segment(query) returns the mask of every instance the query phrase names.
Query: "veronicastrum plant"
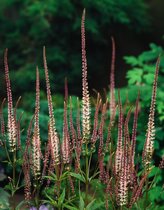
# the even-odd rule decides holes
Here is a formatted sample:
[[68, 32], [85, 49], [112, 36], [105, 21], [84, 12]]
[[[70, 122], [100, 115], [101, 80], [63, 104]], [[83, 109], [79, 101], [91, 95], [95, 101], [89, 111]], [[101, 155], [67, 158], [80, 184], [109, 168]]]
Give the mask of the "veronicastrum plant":
[[[154, 148], [155, 132], [154, 118], [158, 75], [160, 58], [158, 58], [156, 65], [152, 90], [152, 95], [144, 147], [142, 154], [142, 161], [138, 163], [136, 151], [137, 123], [139, 117], [140, 107], [140, 94], [136, 92], [136, 102], [134, 107], [130, 107], [127, 112], [126, 105], [122, 104], [120, 92], [115, 93], [115, 82], [114, 78], [115, 64], [115, 43], [112, 37], [112, 61], [110, 79], [110, 97], [104, 100], [97, 92], [97, 99], [92, 103], [88, 88], [85, 31], [85, 9], [81, 21], [82, 68], [82, 101], [77, 100], [76, 119], [73, 118], [73, 110], [72, 99], [68, 97], [68, 92], [67, 81], [65, 81], [64, 115], [63, 118], [63, 133], [61, 138], [56, 129], [56, 124], [51, 93], [45, 47], [43, 49], [43, 56], [46, 84], [49, 118], [48, 129], [47, 142], [43, 150], [41, 146], [42, 142], [42, 138], [40, 135], [39, 118], [40, 110], [40, 92], [39, 71], [37, 66], [36, 71], [36, 93], [35, 112], [28, 127], [25, 149], [21, 145], [21, 117], [16, 114], [19, 99], [14, 110], [13, 105], [7, 58], [7, 50], [5, 51], [4, 60], [7, 91], [8, 117], [7, 128], [5, 125], [3, 115], [3, 109], [4, 101], [2, 102], [1, 111], [1, 146], [5, 149], [8, 160], [7, 161], [11, 166], [13, 173], [9, 180], [9, 184], [5, 189], [10, 190], [13, 201], [11, 209], [21, 209], [21, 208], [45, 210], [50, 209], [90, 210], [99, 209], [155, 209], [148, 199], [148, 192], [151, 188], [153, 181], [149, 179], [149, 175], [153, 169], [152, 158]], [[24, 175], [24, 188], [25, 200], [17, 206], [14, 202], [14, 196], [21, 186], [20, 180], [22, 171]], [[133, 124], [131, 133], [129, 130], [129, 121], [133, 113]], [[20, 174], [16, 173], [16, 166], [21, 165]], [[163, 168], [163, 159], [159, 167]], [[23, 161], [21, 161], [23, 155]]]

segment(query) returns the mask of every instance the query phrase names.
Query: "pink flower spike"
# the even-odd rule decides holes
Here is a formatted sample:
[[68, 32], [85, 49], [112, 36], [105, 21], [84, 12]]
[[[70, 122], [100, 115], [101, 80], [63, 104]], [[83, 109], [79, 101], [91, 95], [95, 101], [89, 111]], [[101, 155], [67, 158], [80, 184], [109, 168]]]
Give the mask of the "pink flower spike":
[[68, 164], [69, 163], [71, 158], [70, 157], [70, 140], [68, 130], [67, 114], [67, 105], [65, 101], [64, 104], [64, 116], [63, 131], [63, 137], [62, 148], [62, 152], [63, 162], [64, 164]]
[[0, 121], [1, 125], [1, 135], [4, 136], [5, 132], [5, 126], [3, 112], [3, 107], [6, 99], [3, 99], [0, 110], [0, 119], [1, 123]]
[[84, 9], [81, 22], [81, 36], [82, 54], [82, 120], [83, 138], [83, 143], [87, 141], [89, 137], [90, 133], [90, 100], [88, 87], [87, 74], [87, 66], [86, 51], [85, 34], [85, 9]]
[[40, 138], [39, 120], [39, 116], [40, 102], [40, 92], [39, 71], [37, 66], [36, 71], [36, 96], [35, 109], [34, 128], [34, 132], [32, 140], [32, 146], [33, 154], [32, 152], [33, 158], [33, 173], [36, 179], [40, 174], [40, 168], [41, 168], [40, 164], [40, 160], [42, 157], [41, 151]]
[[116, 107], [115, 98], [115, 80], [114, 76], [115, 72], [114, 74], [115, 70], [115, 42], [113, 37], [111, 37], [112, 43], [112, 55], [111, 66], [110, 81], [110, 121], [114, 121], [113, 120], [115, 117], [115, 111]]
[[5, 75], [7, 91], [8, 110], [8, 123], [7, 128], [8, 126], [8, 132], [9, 144], [11, 152], [14, 152], [16, 149], [17, 131], [16, 124], [13, 111], [13, 105], [12, 96], [10, 80], [9, 76], [9, 72], [8, 61], [7, 57], [8, 49], [6, 49], [4, 55], [4, 61], [5, 71]]
[[149, 171], [150, 166], [153, 153], [154, 147], [155, 129], [154, 123], [155, 107], [156, 99], [157, 85], [158, 75], [159, 71], [160, 57], [159, 57], [156, 64], [156, 67], [154, 79], [152, 91], [152, 95], [150, 109], [148, 124], [148, 126], [147, 130], [145, 143], [142, 156], [143, 160], [143, 164], [145, 168], [145, 169]]
[[117, 175], [119, 173], [121, 169], [121, 165], [123, 152], [122, 144], [123, 136], [123, 120], [122, 105], [120, 97], [120, 92], [118, 92], [118, 98], [119, 114], [118, 130], [118, 134], [117, 147], [115, 157], [115, 171]]
[[59, 156], [60, 156], [59, 152], [60, 150], [59, 139], [56, 131], [55, 122], [54, 114], [53, 109], [52, 99], [50, 87], [49, 77], [47, 64], [46, 55], [46, 51], [44, 46], [43, 51], [43, 55], [44, 67], [46, 80], [47, 96], [48, 103], [49, 115], [50, 120], [49, 125], [49, 137], [51, 144], [50, 142], [51, 148], [51, 154], [55, 165], [59, 165], [60, 164], [60, 160]]

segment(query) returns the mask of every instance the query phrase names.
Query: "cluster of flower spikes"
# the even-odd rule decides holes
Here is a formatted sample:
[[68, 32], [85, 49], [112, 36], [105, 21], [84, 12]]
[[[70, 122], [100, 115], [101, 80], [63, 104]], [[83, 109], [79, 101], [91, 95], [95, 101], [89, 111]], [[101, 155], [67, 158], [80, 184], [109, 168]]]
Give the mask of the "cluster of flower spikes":
[[[76, 157], [78, 168], [79, 166], [82, 143], [88, 143], [90, 135], [92, 148], [94, 148], [97, 139], [99, 138], [100, 142], [98, 151], [100, 176], [100, 180], [107, 184], [107, 193], [110, 189], [116, 192], [116, 201], [118, 206], [128, 205], [130, 207], [134, 204], [140, 195], [145, 181], [149, 172], [149, 169], [140, 180], [138, 184], [134, 187], [136, 176], [134, 166], [134, 162], [136, 138], [139, 96], [136, 101], [136, 108], [134, 114], [134, 119], [132, 137], [130, 142], [128, 127], [131, 111], [129, 111], [124, 123], [121, 100], [119, 95], [118, 106], [119, 111], [118, 134], [118, 138], [115, 156], [115, 163], [112, 169], [116, 179], [116, 184], [113, 190], [112, 182], [109, 178], [108, 170], [104, 168], [104, 147], [103, 132], [105, 117], [107, 110], [107, 102], [103, 104], [101, 98], [98, 93], [92, 136], [91, 134], [90, 109], [90, 100], [88, 87], [87, 74], [86, 43], [85, 45], [85, 9], [82, 16], [81, 29], [82, 51], [82, 135], [81, 137], [80, 118], [80, 110], [78, 107], [77, 118], [77, 130], [75, 131], [71, 113], [70, 116], [70, 131], [73, 143], [71, 142], [68, 128], [67, 109], [68, 93], [66, 90], [64, 108], [63, 139], [61, 149], [62, 158], [60, 158], [60, 142], [56, 130], [52, 101], [46, 56], [45, 47], [43, 49], [43, 57], [45, 73], [49, 114], [50, 119], [48, 129], [48, 141], [45, 153], [43, 170], [42, 175], [45, 175], [45, 171], [48, 165], [49, 157], [51, 157], [51, 162], [48, 169], [51, 171], [62, 163], [67, 164], [71, 163], [72, 148], [76, 149], [77, 157]], [[32, 139], [32, 157], [28, 152], [31, 145], [30, 138], [32, 127], [32, 119], [28, 130], [27, 141], [24, 158], [23, 169], [25, 176], [25, 190], [26, 200], [30, 199], [30, 190], [31, 186], [30, 179], [30, 166], [32, 166], [34, 177], [40, 176], [41, 172], [40, 162], [42, 158], [39, 125], [39, 97], [40, 93], [39, 80], [39, 73], [37, 68], [36, 73], [36, 102], [34, 120], [34, 131]], [[146, 169], [150, 165], [153, 151], [154, 131], [154, 118], [156, 94], [159, 65], [159, 58], [156, 67], [155, 77], [153, 87], [149, 118], [145, 144], [143, 152], [143, 162]], [[8, 112], [8, 129], [9, 145], [12, 152], [16, 150], [16, 142], [18, 134], [16, 120], [13, 113], [13, 106], [7, 59], [7, 51], [6, 49], [4, 58], [6, 82], [7, 86]], [[109, 146], [111, 126], [113, 126], [116, 110], [116, 105], [114, 91], [114, 75], [115, 47], [114, 40], [112, 37], [112, 44], [113, 48], [110, 84], [110, 122], [108, 128], [108, 136], [106, 142], [106, 150]], [[128, 203], [128, 186], [132, 185], [132, 195]], [[98, 115], [101, 110], [101, 119], [99, 124], [98, 122]], [[72, 108], [70, 104], [70, 113]], [[124, 133], [123, 130], [123, 124], [124, 126]], [[129, 179], [133, 176], [132, 180]]]

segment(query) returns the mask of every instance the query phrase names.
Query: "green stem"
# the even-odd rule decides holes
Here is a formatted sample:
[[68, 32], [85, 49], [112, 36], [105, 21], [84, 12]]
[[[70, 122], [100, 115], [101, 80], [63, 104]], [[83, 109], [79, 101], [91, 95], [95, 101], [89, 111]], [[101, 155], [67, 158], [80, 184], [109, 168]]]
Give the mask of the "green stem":
[[4, 146], [7, 157], [10, 164], [12, 163], [10, 157], [6, 146], [6, 142], [4, 142]]
[[35, 199], [35, 203], [38, 210], [39, 208], [39, 203], [40, 205], [39, 201], [40, 197], [39, 199], [40, 188], [39, 179], [40, 178], [36, 177], [36, 185], [35, 192], [36, 190]]
[[85, 205], [87, 205], [88, 201], [88, 195], [89, 181], [89, 165], [88, 160], [89, 162], [88, 157], [88, 145], [86, 142], [86, 152], [85, 150], [86, 154], [86, 181], [85, 186], [86, 184], [85, 188], [86, 186], [85, 191]]
[[22, 172], [22, 169], [19, 174], [16, 186], [17, 190], [19, 186], [19, 185]]
[[13, 154], [13, 184], [14, 190], [16, 186], [15, 182], [16, 184], [16, 151], [14, 151]]
[[146, 210], [148, 198], [148, 178], [146, 178], [146, 194], [144, 202], [144, 206]]
[[16, 188], [16, 149], [13, 153], [13, 161], [12, 166], [13, 170], [12, 185], [12, 194], [13, 206], [13, 210], [15, 210], [15, 205], [16, 207], [14, 196], [17, 189]]
[[60, 193], [60, 183], [61, 185], [60, 180], [60, 174], [59, 167], [57, 166], [55, 166], [55, 170], [57, 178], [57, 196], [59, 199]]
[[90, 171], [90, 167], [92, 158], [92, 152], [89, 159], [89, 164], [88, 168], [89, 166], [88, 170]]

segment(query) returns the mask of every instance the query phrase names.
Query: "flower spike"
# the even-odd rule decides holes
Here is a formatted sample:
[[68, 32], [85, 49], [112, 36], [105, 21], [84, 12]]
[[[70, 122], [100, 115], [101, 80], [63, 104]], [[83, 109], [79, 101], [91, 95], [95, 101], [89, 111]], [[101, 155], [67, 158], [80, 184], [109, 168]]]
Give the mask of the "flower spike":
[[6, 99], [4, 98], [1, 105], [0, 112], [0, 117], [1, 131], [1, 135], [4, 136], [5, 132], [5, 126], [3, 112], [3, 107]]
[[115, 80], [114, 76], [115, 66], [115, 42], [113, 37], [111, 37], [112, 43], [112, 55], [111, 66], [110, 81], [110, 119], [112, 122], [115, 116], [116, 103], [115, 102]]
[[132, 132], [131, 143], [131, 167], [134, 167], [135, 149], [136, 145], [136, 140], [137, 128], [137, 124], [139, 109], [139, 103], [140, 93], [138, 93], [138, 96], [136, 100], [136, 104], [134, 113], [133, 126]]
[[118, 174], [121, 168], [121, 164], [123, 152], [122, 150], [123, 150], [122, 146], [123, 126], [123, 120], [122, 105], [120, 97], [120, 93], [118, 91], [118, 98], [119, 114], [118, 130], [118, 134], [117, 147], [115, 157], [115, 170], [116, 174]]
[[9, 76], [9, 72], [8, 61], [7, 57], [8, 49], [6, 49], [4, 55], [4, 61], [5, 71], [5, 75], [7, 91], [8, 110], [8, 132], [9, 144], [11, 152], [14, 152], [16, 149], [17, 131], [16, 124], [14, 117], [13, 108], [12, 94], [11, 89], [10, 79]]
[[85, 35], [85, 9], [84, 9], [81, 22], [81, 35], [82, 53], [82, 119], [83, 137], [83, 142], [85, 142], [88, 138], [90, 134], [90, 100], [88, 87], [87, 74], [87, 65], [86, 52]]
[[46, 51], [44, 46], [43, 51], [43, 57], [45, 73], [46, 80], [47, 96], [48, 103], [49, 115], [50, 120], [49, 125], [49, 135], [51, 147], [51, 154], [55, 165], [59, 165], [60, 164], [59, 151], [59, 138], [58, 138], [55, 126], [55, 121], [53, 109], [52, 100], [51, 92], [50, 87], [49, 77], [47, 64], [46, 55]]
[[152, 91], [152, 95], [150, 109], [148, 124], [148, 126], [147, 130], [145, 143], [143, 153], [143, 163], [146, 170], [149, 170], [151, 162], [153, 152], [154, 148], [153, 143], [154, 145], [155, 131], [154, 123], [155, 107], [156, 99], [157, 85], [158, 75], [159, 71], [160, 57], [159, 57], [156, 64], [156, 67], [154, 79]]
[[63, 163], [66, 164], [70, 163], [70, 158], [71, 160], [70, 155], [71, 157], [70, 152], [70, 138], [68, 130], [67, 114], [67, 105], [65, 101], [64, 104], [64, 116], [63, 131], [63, 138], [62, 147], [62, 151]]
[[35, 115], [34, 128], [34, 132], [32, 141], [33, 157], [33, 171], [35, 178], [39, 175], [40, 175], [40, 160], [42, 155], [41, 152], [40, 138], [39, 121], [39, 117], [40, 101], [40, 92], [39, 75], [39, 71], [37, 66], [36, 71], [36, 94]]

